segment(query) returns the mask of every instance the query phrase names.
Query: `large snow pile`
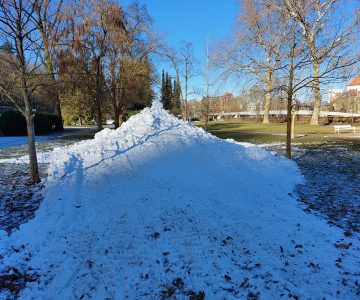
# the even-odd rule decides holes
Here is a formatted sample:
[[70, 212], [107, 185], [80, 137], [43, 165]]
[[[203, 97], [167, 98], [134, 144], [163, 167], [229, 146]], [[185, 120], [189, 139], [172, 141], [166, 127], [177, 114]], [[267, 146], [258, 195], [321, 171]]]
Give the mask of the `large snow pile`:
[[34, 218], [9, 237], [1, 233], [1, 271], [14, 267], [24, 273], [38, 274], [37, 280], [29, 283], [19, 296], [24, 299], [150, 299], [167, 298], [188, 299], [205, 295], [206, 299], [245, 298], [277, 299], [283, 296], [318, 299], [324, 297], [346, 299], [356, 296], [352, 274], [357, 271], [354, 254], [346, 256], [335, 246], [343, 237], [341, 231], [328, 225], [312, 215], [303, 212], [291, 195], [292, 188], [302, 180], [295, 163], [254, 146], [221, 140], [172, 116], [155, 102], [151, 107], [132, 117], [117, 130], [106, 129], [97, 134], [93, 140], [78, 143], [70, 147], [57, 149], [40, 157], [41, 161], [50, 163], [45, 191], [45, 198]]

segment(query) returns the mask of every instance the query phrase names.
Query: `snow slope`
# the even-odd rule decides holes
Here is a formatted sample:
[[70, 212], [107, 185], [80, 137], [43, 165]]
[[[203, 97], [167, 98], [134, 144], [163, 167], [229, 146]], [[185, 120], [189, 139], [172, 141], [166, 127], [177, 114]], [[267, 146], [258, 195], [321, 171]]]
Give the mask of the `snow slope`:
[[[204, 294], [207, 299], [225, 299], [246, 298], [277, 299], [283, 296], [318, 299], [350, 299], [355, 298], [354, 275], [358, 268], [357, 251], [347, 253], [335, 247], [335, 243], [345, 243], [343, 233], [310, 214], [305, 214], [291, 196], [292, 189], [302, 178], [295, 163], [257, 147], [218, 139], [168, 114], [157, 102], [151, 107], [132, 117], [117, 130], [106, 129], [95, 135], [95, 139], [78, 143], [70, 147], [57, 149], [40, 157], [41, 162], [50, 162], [46, 183], [45, 198], [34, 218], [9, 237], [1, 231], [1, 271], [10, 266], [39, 274], [39, 280], [28, 284], [19, 297], [23, 299], [150, 299], [169, 298], [186, 299]], [[358, 248], [359, 244], [352, 244], [352, 249]]]

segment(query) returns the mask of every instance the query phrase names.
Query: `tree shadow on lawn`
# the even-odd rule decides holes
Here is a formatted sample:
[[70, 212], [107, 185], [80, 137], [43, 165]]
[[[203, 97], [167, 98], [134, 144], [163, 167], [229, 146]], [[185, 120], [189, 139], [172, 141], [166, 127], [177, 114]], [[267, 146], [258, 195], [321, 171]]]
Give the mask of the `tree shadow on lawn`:
[[264, 143], [279, 142], [284, 142], [285, 144], [285, 136], [271, 134], [267, 133], [263, 133], [247, 131], [237, 131], [239, 130], [234, 131], [228, 130], [229, 131], [225, 131], [211, 132], [210, 133], [222, 139], [233, 139], [239, 142], [244, 142], [258, 144]]
[[[35, 213], [39, 206], [43, 198], [41, 191], [44, 186], [40, 183], [33, 186], [29, 181], [29, 168], [27, 164], [0, 164], [0, 171], [2, 175], [2, 179], [0, 183], [0, 230], [5, 230], [10, 235], [14, 229], [18, 229], [20, 225], [27, 222], [35, 216]], [[39, 170], [43, 177], [46, 171], [47, 165], [45, 164], [39, 164]]]
[[298, 185], [295, 189], [300, 201], [306, 204], [305, 211], [320, 214], [327, 219], [329, 224], [337, 226], [345, 230], [344, 235], [350, 235], [354, 232], [360, 233], [360, 221], [359, 217], [360, 213], [359, 205], [360, 201], [360, 178], [359, 167], [360, 163], [359, 142], [345, 143], [328, 143], [307, 149], [304, 155], [295, 158], [306, 180], [305, 184]]

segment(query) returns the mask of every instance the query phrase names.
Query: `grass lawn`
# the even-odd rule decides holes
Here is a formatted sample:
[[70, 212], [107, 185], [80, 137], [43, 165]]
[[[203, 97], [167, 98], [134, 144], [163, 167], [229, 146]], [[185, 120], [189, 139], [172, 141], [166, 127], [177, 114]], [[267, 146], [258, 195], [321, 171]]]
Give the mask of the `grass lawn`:
[[80, 140], [93, 139], [95, 135], [96, 131], [83, 131], [85, 132], [81, 132], [69, 135], [66, 135], [61, 138], [63, 140]]
[[73, 127], [75, 126], [67, 127], [65, 125], [65, 130], [63, 136], [60, 138], [63, 140], [70, 140], [68, 141], [75, 140], [79, 140], [92, 139], [97, 131], [97, 129], [95, 126], [91, 126]]
[[[247, 142], [256, 144], [282, 142], [285, 142], [286, 136], [286, 123], [276, 123], [264, 124], [256, 122], [226, 121], [216, 121], [208, 123], [208, 131], [218, 137], [223, 139], [230, 138], [240, 142]], [[293, 139], [293, 143], [301, 143], [306, 144], [332, 142], [343, 142], [349, 138], [349, 135], [344, 133], [338, 134], [334, 134], [334, 128], [331, 126], [311, 126], [306, 123], [297, 123], [295, 126], [295, 138]], [[203, 127], [204, 123], [198, 123], [197, 126]]]

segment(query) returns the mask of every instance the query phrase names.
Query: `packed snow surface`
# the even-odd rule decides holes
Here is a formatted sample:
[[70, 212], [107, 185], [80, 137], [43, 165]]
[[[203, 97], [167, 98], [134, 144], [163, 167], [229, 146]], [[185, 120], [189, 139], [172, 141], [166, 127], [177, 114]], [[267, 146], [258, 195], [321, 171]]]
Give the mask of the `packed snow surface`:
[[20, 294], [21, 299], [145, 299], [173, 298], [185, 299], [205, 296], [206, 299], [226, 299], [245, 298], [278, 299], [283, 296], [305, 299], [355, 298], [354, 282], [350, 282], [359, 267], [355, 252], [344, 256], [341, 247], [334, 246], [345, 238], [342, 232], [314, 216], [303, 212], [291, 194], [294, 185], [301, 182], [302, 178], [295, 163], [251, 145], [221, 140], [172, 116], [155, 102], [151, 107], [132, 117], [117, 130], [106, 129], [98, 133], [93, 140], [84, 141], [40, 156], [40, 161], [49, 163], [44, 199], [34, 218], [10, 236], [1, 231], [0, 271], [15, 266], [24, 272], [39, 274], [38, 280], [28, 284]]

